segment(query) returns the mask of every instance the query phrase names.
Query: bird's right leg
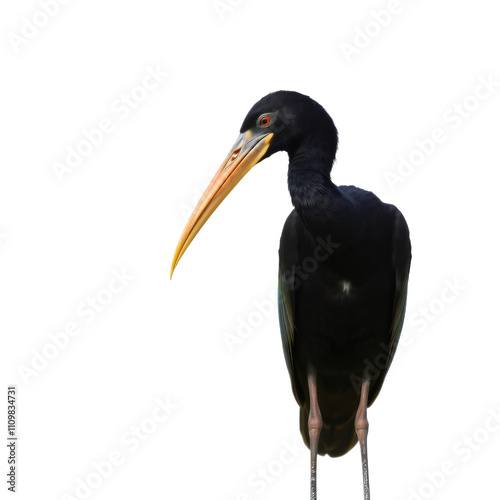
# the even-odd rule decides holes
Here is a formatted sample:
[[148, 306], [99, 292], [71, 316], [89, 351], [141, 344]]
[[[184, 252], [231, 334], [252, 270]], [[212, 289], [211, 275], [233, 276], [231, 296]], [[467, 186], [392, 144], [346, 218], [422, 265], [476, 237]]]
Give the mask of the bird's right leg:
[[368, 394], [369, 396], [370, 380], [365, 378], [362, 383], [360, 401], [356, 415], [354, 424], [360, 445], [362, 460], [363, 482], [364, 496], [364, 500], [370, 500], [370, 492], [369, 481], [368, 464], [367, 441], [368, 428], [369, 426], [367, 416]]
[[320, 433], [322, 428], [322, 419], [318, 402], [317, 393], [317, 371], [309, 366], [308, 373], [308, 383], [310, 402], [310, 408], [308, 420], [308, 428], [311, 456], [311, 487], [310, 500], [316, 500], [316, 475], [317, 469], [316, 465], [317, 461], [318, 446]]

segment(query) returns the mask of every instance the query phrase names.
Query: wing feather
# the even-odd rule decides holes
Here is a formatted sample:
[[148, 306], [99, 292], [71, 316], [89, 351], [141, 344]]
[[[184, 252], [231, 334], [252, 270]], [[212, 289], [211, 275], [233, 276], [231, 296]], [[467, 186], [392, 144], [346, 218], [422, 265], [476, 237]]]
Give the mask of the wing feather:
[[295, 211], [292, 211], [285, 224], [280, 244], [278, 287], [278, 309], [281, 335], [284, 355], [291, 382], [293, 393], [298, 404], [302, 405], [304, 400], [298, 377], [297, 368], [294, 363], [295, 337], [295, 290], [294, 286], [295, 280], [294, 267], [297, 263], [297, 242], [292, 241], [296, 236], [294, 225], [297, 217]]
[[393, 237], [393, 245], [392, 258], [395, 276], [395, 291], [393, 305], [393, 318], [389, 335], [389, 347], [387, 363], [384, 371], [371, 389], [370, 393], [369, 404], [371, 405], [376, 398], [381, 388], [386, 375], [393, 360], [400, 338], [404, 320], [407, 300], [407, 294], [411, 257], [411, 246], [408, 226], [402, 214], [394, 206], [395, 218]]

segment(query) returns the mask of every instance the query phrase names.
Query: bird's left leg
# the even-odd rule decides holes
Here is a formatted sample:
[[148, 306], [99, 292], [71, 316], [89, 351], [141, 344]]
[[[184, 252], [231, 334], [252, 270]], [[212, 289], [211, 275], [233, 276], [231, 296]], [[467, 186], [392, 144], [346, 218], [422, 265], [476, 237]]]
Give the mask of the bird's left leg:
[[360, 445], [361, 450], [362, 464], [363, 480], [364, 500], [370, 500], [370, 493], [369, 480], [368, 465], [367, 442], [368, 427], [367, 410], [368, 396], [370, 384], [370, 379], [363, 379], [361, 387], [361, 392], [360, 401], [356, 415], [354, 424]]
[[320, 411], [317, 394], [317, 373], [315, 369], [311, 367], [309, 367], [307, 376], [310, 401], [310, 408], [308, 420], [308, 428], [311, 456], [311, 491], [310, 496], [311, 500], [316, 500], [316, 467], [318, 448], [319, 438], [322, 427], [322, 417]]

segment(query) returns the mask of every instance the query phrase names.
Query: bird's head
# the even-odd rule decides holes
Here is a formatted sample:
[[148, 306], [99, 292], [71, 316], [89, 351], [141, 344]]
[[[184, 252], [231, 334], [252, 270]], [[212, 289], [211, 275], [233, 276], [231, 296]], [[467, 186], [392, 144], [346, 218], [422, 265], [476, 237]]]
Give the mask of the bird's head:
[[337, 131], [331, 118], [321, 105], [306, 95], [291, 91], [279, 91], [267, 95], [260, 100], [250, 109], [241, 126], [240, 133], [251, 132], [253, 137], [272, 132], [274, 135], [268, 149], [262, 159], [267, 157], [279, 151], [285, 151], [292, 155], [296, 153], [302, 146], [307, 145], [307, 149], [320, 147], [324, 154], [330, 154], [332, 164], [338, 143]]
[[180, 259], [198, 232], [211, 215], [229, 193], [251, 168], [264, 159], [279, 151], [286, 151], [291, 157], [301, 151], [306, 155], [313, 155], [330, 168], [333, 162], [337, 146], [337, 131], [331, 118], [321, 105], [307, 96], [293, 91], [278, 91], [265, 96], [252, 107], [243, 121], [238, 138], [199, 201], [186, 225], [176, 248], [171, 267], [171, 276]]

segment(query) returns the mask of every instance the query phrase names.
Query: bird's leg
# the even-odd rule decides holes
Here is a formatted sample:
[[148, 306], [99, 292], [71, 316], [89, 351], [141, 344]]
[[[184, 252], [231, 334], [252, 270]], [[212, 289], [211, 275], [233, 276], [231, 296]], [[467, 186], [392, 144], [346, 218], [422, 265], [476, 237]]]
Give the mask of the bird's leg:
[[363, 379], [361, 390], [360, 402], [358, 408], [355, 419], [355, 428], [358, 438], [360, 444], [362, 463], [363, 480], [364, 500], [370, 500], [369, 474], [368, 469], [367, 438], [369, 424], [367, 418], [367, 410], [368, 396], [370, 384], [370, 379]]
[[317, 393], [317, 373], [315, 369], [309, 367], [308, 372], [308, 383], [310, 402], [310, 408], [308, 420], [308, 427], [311, 456], [311, 487], [310, 500], [316, 500], [316, 475], [317, 469], [316, 465], [317, 461], [318, 446], [320, 433], [322, 428], [322, 419], [318, 402]]

